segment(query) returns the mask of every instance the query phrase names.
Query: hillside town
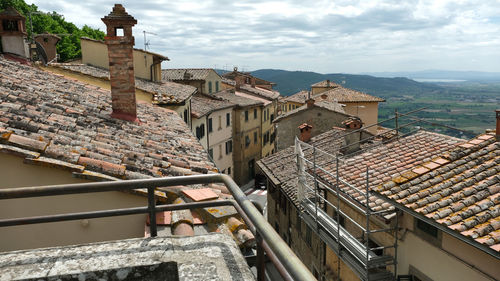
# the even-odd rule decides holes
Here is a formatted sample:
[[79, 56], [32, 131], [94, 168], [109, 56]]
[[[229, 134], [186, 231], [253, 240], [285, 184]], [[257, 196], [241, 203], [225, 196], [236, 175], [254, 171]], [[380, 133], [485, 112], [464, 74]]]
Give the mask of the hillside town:
[[12, 7], [0, 11], [0, 205], [0, 280], [143, 280], [500, 280], [500, 110], [490, 113], [497, 125], [470, 139], [459, 138], [422, 129], [424, 121], [407, 112], [396, 112], [389, 120], [379, 120], [379, 104], [386, 102], [383, 98], [349, 88], [329, 80], [319, 81], [292, 95], [281, 95], [273, 81], [266, 81], [236, 67], [226, 73], [212, 68], [169, 68], [169, 56], [136, 47], [132, 27], [142, 20], [121, 4], [115, 4], [107, 15], [88, 21], [102, 21], [106, 26], [104, 40], [80, 37], [81, 58], [61, 62], [57, 50], [60, 35], [44, 33], [28, 38], [27, 17]]

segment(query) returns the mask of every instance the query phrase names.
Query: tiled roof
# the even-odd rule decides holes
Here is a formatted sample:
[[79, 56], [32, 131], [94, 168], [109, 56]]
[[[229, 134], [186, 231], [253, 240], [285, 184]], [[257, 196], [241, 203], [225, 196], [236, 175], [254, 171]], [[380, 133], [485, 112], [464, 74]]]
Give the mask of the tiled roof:
[[[191, 80], [205, 80], [211, 71], [216, 72], [212, 69], [206, 68], [188, 68], [186, 69], [162, 69], [162, 79], [165, 81]], [[186, 73], [188, 74], [190, 78], [186, 79]]]
[[215, 96], [230, 102], [241, 107], [260, 105], [264, 104], [263, 103], [263, 102], [256, 99], [253, 99], [235, 94], [235, 93], [230, 90], [224, 90], [226, 91], [222, 91], [212, 94]]
[[308, 91], [303, 90], [299, 92], [289, 96], [283, 98], [283, 101], [288, 102], [305, 103], [309, 96], [309, 91]]
[[[424, 131], [420, 131], [414, 134], [364, 150], [359, 154], [345, 158], [339, 165], [339, 173], [341, 178], [362, 191], [366, 188], [366, 167], [369, 166], [369, 178], [370, 186], [377, 186], [395, 177], [400, 176], [409, 168], [426, 162], [434, 155], [449, 150], [462, 140], [440, 134]], [[268, 174], [275, 178], [275, 183], [284, 183], [284, 191], [295, 201], [297, 185], [288, 183], [296, 180], [297, 171], [292, 147], [258, 161], [260, 166], [265, 165]], [[342, 130], [332, 130], [312, 138], [309, 143], [320, 150], [335, 155], [343, 143]], [[333, 174], [335, 174], [334, 158], [319, 152], [320, 158], [316, 158], [317, 164]], [[346, 193], [356, 202], [362, 205], [366, 204], [366, 194], [341, 184], [342, 190]], [[370, 196], [370, 207], [375, 211], [394, 207], [384, 201], [374, 196]], [[320, 178], [324, 181], [334, 183], [337, 179], [319, 171]], [[313, 158], [309, 151], [304, 153], [307, 159]]]
[[[226, 234], [235, 238], [237, 244], [241, 247], [251, 247], [255, 242], [255, 238], [246, 226], [234, 207], [230, 206], [220, 206], [190, 210], [168, 211], [157, 213], [156, 219], [158, 226], [158, 235], [186, 235], [190, 236], [217, 232]], [[198, 189], [191, 189], [187, 187], [180, 187], [164, 189], [168, 196], [169, 201], [173, 202], [173, 204], [182, 204], [186, 202], [192, 202], [211, 201], [225, 199], [233, 199], [226, 187], [210, 184], [209, 187]], [[150, 235], [148, 227], [146, 235]]]
[[350, 89], [339, 86], [321, 93], [315, 95], [312, 97], [316, 100], [322, 100], [325, 95], [327, 100], [336, 101], [340, 103], [359, 102], [384, 102], [385, 100], [365, 93]]
[[[165, 82], [152, 82], [148, 80], [135, 77], [135, 87], [138, 89], [152, 94], [153, 96], [154, 103], [159, 104], [172, 104], [181, 103], [193, 95], [197, 91], [195, 87], [167, 81]], [[63, 69], [75, 72], [102, 79], [109, 80], [109, 70], [85, 64], [73, 64], [58, 63], [50, 65]]]
[[467, 142], [456, 145], [444, 153], [435, 153], [430, 157], [422, 162], [408, 168], [399, 177], [394, 177], [389, 181], [375, 189], [379, 193], [447, 227], [490, 247], [500, 253], [500, 145], [493, 134], [483, 134]]
[[237, 83], [233, 80], [222, 76], [222, 82], [229, 85], [235, 86], [236, 84]]
[[223, 109], [235, 106], [234, 104], [228, 101], [213, 96], [200, 94], [197, 94], [192, 97], [191, 102], [191, 114], [197, 118], [204, 116], [214, 111]]
[[[25, 163], [62, 169], [72, 172], [81, 177], [96, 180], [111, 180], [204, 174], [217, 171], [215, 165], [210, 161], [206, 152], [187, 126], [176, 112], [146, 103], [137, 103], [139, 124], [111, 118], [111, 95], [109, 91], [31, 67], [0, 59], [0, 152], [16, 155], [25, 158]], [[169, 224], [174, 228], [182, 228], [177, 233], [184, 234], [197, 223], [207, 226], [207, 232], [217, 231], [233, 235], [240, 244], [247, 246], [255, 239], [243, 224], [231, 229], [231, 221], [240, 219], [234, 208], [224, 207], [199, 209], [194, 216], [188, 211], [173, 211], [173, 215], [184, 214], [173, 218], [174, 224]], [[161, 189], [155, 192], [160, 201], [179, 203], [201, 200], [191, 195], [198, 189], [205, 188], [206, 192], [201, 191], [202, 195], [209, 193], [216, 195], [202, 199], [213, 200], [233, 198], [224, 186], [211, 184], [207, 186], [196, 186]], [[144, 194], [144, 190], [134, 190], [135, 193]]]
[[0, 13], [0, 17], [6, 17], [13, 18], [24, 19], [26, 18], [15, 9], [16, 8], [11, 7], [7, 7], [6, 9], [1, 12]]
[[[351, 116], [346, 114], [343, 108], [343, 106], [338, 103], [327, 101], [316, 101], [313, 106], [331, 111], [340, 113], [346, 116], [346, 117]], [[278, 122], [278, 121], [306, 110], [308, 109], [307, 105], [304, 105], [297, 108], [279, 115], [274, 121], [274, 122]]]
[[261, 103], [265, 106], [266, 106], [272, 103], [272, 101], [268, 99], [254, 95], [247, 93], [249, 92], [244, 91], [240, 91], [236, 90], [234, 93], [236, 96], [253, 100]]
[[67, 169], [83, 174], [94, 174], [99, 173], [117, 178], [126, 179], [207, 173], [216, 169], [201, 145], [180, 117], [173, 111], [142, 103], [138, 103], [138, 115], [141, 125], [111, 118], [111, 96], [110, 91], [69, 79], [54, 74], [0, 59], [0, 151], [20, 155], [27, 158], [27, 162], [39, 165], [45, 165]]
[[[167, 82], [154, 82], [136, 77], [135, 81], [135, 85], [137, 89], [153, 94], [154, 103], [159, 104], [175, 104], [183, 102], [194, 94], [197, 90], [195, 87], [166, 81]], [[109, 80], [109, 70], [104, 69], [93, 66], [82, 64], [72, 64], [56, 63], [50, 65], [52, 66], [78, 73], [106, 80]]]
[[331, 88], [337, 87], [341, 87], [340, 85], [329, 80], [325, 80], [321, 81], [311, 85], [311, 87], [333, 87]]
[[[300, 205], [297, 199], [297, 184], [298, 180], [297, 175], [298, 172], [296, 162], [295, 148], [292, 146], [262, 159], [257, 162], [259, 166], [268, 177], [271, 178], [275, 185], [281, 185], [281, 187], [284, 191], [299, 209]], [[314, 137], [310, 140], [309, 144], [313, 145], [320, 149], [329, 153], [335, 153], [345, 144], [343, 135], [346, 131], [342, 130], [333, 129]], [[304, 153], [305, 157], [310, 158], [312, 157], [312, 150], [305, 150]]]
[[273, 100], [279, 98], [280, 96], [279, 92], [272, 90], [268, 90], [257, 86], [255, 87], [251, 87], [253, 86], [246, 84], [244, 84], [240, 86], [240, 90], [249, 92], [249, 93], [257, 95], [264, 98]]

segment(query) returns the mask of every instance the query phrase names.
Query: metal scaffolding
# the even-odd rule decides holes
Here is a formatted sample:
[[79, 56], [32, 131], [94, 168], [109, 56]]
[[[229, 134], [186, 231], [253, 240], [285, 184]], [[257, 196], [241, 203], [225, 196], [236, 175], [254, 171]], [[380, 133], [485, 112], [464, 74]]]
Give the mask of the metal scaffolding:
[[[366, 202], [369, 202], [370, 191], [369, 169], [366, 170], [366, 185], [363, 191], [341, 178], [339, 172], [339, 166], [343, 160], [339, 155], [332, 155], [315, 147], [295, 139], [295, 149], [298, 172], [298, 186], [297, 195], [303, 209], [301, 215], [303, 219], [332, 250], [336, 253], [337, 257], [350, 267], [361, 280], [395, 280], [397, 272], [397, 254], [392, 255], [377, 255], [374, 251], [392, 248], [397, 253], [397, 237], [398, 217], [394, 208], [381, 211], [373, 211], [368, 205], [356, 202], [339, 187], [345, 186], [365, 194]], [[377, 232], [393, 232], [394, 244], [380, 247], [369, 247], [370, 235]], [[370, 224], [372, 217], [378, 215], [391, 215], [395, 217], [395, 224], [386, 228], [376, 228]], [[357, 221], [342, 210], [340, 202], [347, 205], [366, 218], [365, 224]], [[350, 221], [354, 227], [362, 231], [363, 235], [357, 238], [343, 227], [340, 221], [341, 216]], [[336, 180], [333, 182], [324, 180], [320, 175], [326, 175]], [[331, 207], [336, 215], [332, 216], [327, 213], [327, 207]], [[334, 171], [325, 169], [325, 164], [336, 167]], [[327, 194], [333, 195], [335, 202], [329, 201]], [[340, 270], [337, 270], [337, 276], [340, 281]], [[393, 266], [393, 271], [388, 270], [387, 266]]]

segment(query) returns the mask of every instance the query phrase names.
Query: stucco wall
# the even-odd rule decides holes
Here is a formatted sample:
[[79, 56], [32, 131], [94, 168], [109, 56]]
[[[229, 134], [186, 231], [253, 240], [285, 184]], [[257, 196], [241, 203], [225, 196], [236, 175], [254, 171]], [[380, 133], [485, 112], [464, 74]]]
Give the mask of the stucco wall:
[[[232, 108], [226, 108], [228, 109], [219, 110], [209, 114], [208, 118], [212, 118], [213, 131], [207, 135], [209, 136], [208, 143], [209, 147], [213, 150], [213, 154], [214, 162], [221, 172], [228, 173], [228, 168], [231, 168], [231, 176], [235, 175], [234, 174], [233, 159], [233, 152], [226, 154], [226, 142], [231, 141], [233, 137], [232, 126], [232, 114], [233, 116]], [[230, 114], [230, 123], [227, 127], [226, 118], [226, 114]], [[234, 143], [233, 145], [233, 151], [234, 149]]]
[[[75, 79], [84, 83], [94, 85], [100, 87], [104, 89], [111, 90], [110, 84], [109, 80], [106, 80], [89, 76], [87, 75], [81, 74], [67, 70], [61, 69], [62, 68], [47, 66], [49, 67], [40, 67], [43, 69], [54, 73], [59, 74]], [[138, 89], [136, 89], [136, 98], [138, 101], [142, 101], [150, 103], [152, 102], [152, 94]]]
[[[143, 237], [146, 218], [146, 214], [140, 215], [125, 216], [88, 220], [88, 225], [82, 220], [0, 228], [0, 251], [67, 245], [139, 237]], [[72, 195], [2, 200], [0, 206], [0, 218], [10, 218], [98, 210], [143, 206], [147, 206], [147, 198], [122, 192], [106, 192], [102, 193], [95, 193]], [[8, 188], [86, 182], [72, 177], [70, 172], [52, 168], [23, 164], [23, 158], [0, 153], [0, 175], [1, 181], [0, 188]]]
[[1, 37], [2, 51], [8, 53], [12, 53], [26, 58], [29, 57], [29, 52], [28, 47], [25, 43], [24, 37], [20, 36], [14, 36], [2, 35], [4, 36], [0, 36]]
[[346, 114], [339, 113], [316, 107], [313, 107], [306, 110], [301, 111], [292, 115], [277, 121], [276, 123], [277, 139], [277, 149], [278, 151], [293, 145], [295, 137], [300, 135], [299, 125], [306, 123], [313, 126], [311, 134], [312, 137], [320, 134], [329, 130], [334, 126], [341, 126], [341, 122], [347, 119]]
[[[248, 107], [235, 109], [234, 115], [233, 140], [233, 150], [234, 172], [234, 181], [240, 185], [245, 184], [251, 179], [249, 175], [249, 161], [254, 159], [256, 168], [256, 162], [260, 159], [261, 155], [261, 106], [255, 106], [253, 107]], [[247, 135], [250, 139], [250, 143], [248, 147], [245, 146], [245, 138]], [[248, 121], [245, 121], [245, 113], [248, 109]], [[257, 109], [257, 118], [254, 118], [254, 109]], [[254, 133], [257, 133], [257, 142], [254, 142]]]
[[[214, 71], [213, 70], [209, 72], [209, 74], [206, 79], [204, 84], [203, 85], [203, 93], [209, 94], [217, 92], [216, 85], [218, 82], [218, 91], [224, 90], [222, 88], [222, 80], [220, 76]], [[209, 82], [213, 83], [212, 84], [212, 90], [210, 93], [209, 88]]]
[[[365, 102], [363, 103], [346, 103], [344, 109], [346, 113], [354, 116], [358, 116], [363, 121], [363, 127], [367, 127], [374, 124], [378, 122], [378, 102]], [[373, 127], [367, 129], [370, 133], [377, 134], [377, 127], [373, 125]]]
[[[410, 231], [404, 236], [404, 240], [399, 242], [398, 249], [398, 272], [401, 274], [409, 274], [410, 265], [433, 280], [440, 281], [471, 280], [479, 281], [486, 280], [495, 280], [490, 278], [457, 259], [451, 255], [445, 252], [425, 241]], [[492, 272], [496, 274], [491, 276], [500, 276], [499, 273], [498, 259], [494, 264], [490, 263]], [[476, 261], [483, 261], [483, 259], [473, 251], [467, 253], [468, 258], [476, 258]], [[463, 251], [467, 249], [461, 246], [457, 251]]]
[[[102, 42], [93, 41], [84, 39], [81, 39], [81, 43], [82, 61], [83, 64], [88, 64], [106, 69], [109, 69], [109, 62], [107, 46]], [[150, 54], [133, 49], [134, 63], [134, 75], [137, 77], [149, 80], [151, 80], [151, 70], [150, 68], [153, 63], [153, 56]], [[155, 65], [156, 73], [160, 73], [158, 72], [161, 71], [161, 64]]]

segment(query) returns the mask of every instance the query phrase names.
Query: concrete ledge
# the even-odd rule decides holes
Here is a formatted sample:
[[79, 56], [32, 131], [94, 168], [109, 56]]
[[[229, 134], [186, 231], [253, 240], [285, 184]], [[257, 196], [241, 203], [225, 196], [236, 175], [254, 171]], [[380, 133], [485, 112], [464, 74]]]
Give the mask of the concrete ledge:
[[0, 280], [168, 280], [255, 280], [245, 260], [234, 241], [227, 235], [213, 233], [211, 234], [189, 237], [163, 237], [132, 239], [80, 245], [0, 253]]

